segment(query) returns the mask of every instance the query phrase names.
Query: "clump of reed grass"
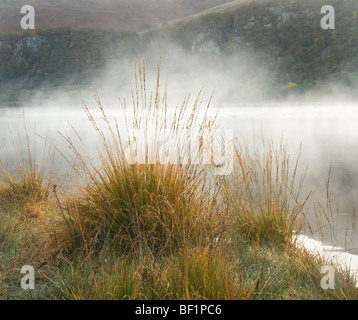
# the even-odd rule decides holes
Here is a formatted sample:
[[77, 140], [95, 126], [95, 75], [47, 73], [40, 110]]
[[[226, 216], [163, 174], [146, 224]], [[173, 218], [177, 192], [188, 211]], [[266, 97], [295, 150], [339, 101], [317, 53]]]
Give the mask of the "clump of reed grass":
[[28, 243], [32, 245], [26, 249], [31, 256], [32, 264], [39, 265], [46, 263], [55, 256], [70, 246], [71, 242], [69, 235], [69, 231], [59, 211], [58, 206], [54, 198], [51, 194], [50, 178], [42, 171], [36, 168], [28, 169], [23, 167], [18, 172], [10, 173], [4, 170], [0, 182], [0, 219], [3, 225], [0, 235], [9, 241], [19, 242], [19, 246], [23, 243]]
[[18, 210], [22, 210], [24, 217], [37, 217], [43, 215], [44, 207], [49, 200], [50, 190], [49, 185], [46, 181], [44, 174], [40, 171], [36, 170], [30, 170], [23, 167], [17, 173], [12, 174], [4, 170], [0, 181], [0, 207], [3, 211]]
[[279, 149], [275, 148], [272, 141], [263, 141], [263, 150], [255, 149], [251, 152], [246, 144], [238, 144], [235, 148], [235, 165], [232, 177], [227, 184], [226, 195], [230, 211], [234, 216], [234, 227], [244, 241], [250, 241], [261, 245], [270, 244], [277, 247], [291, 245], [294, 239], [294, 234], [300, 231], [305, 220], [304, 207], [310, 195], [302, 200], [300, 194], [304, 176], [297, 182], [298, 157], [292, 168], [286, 148], [281, 142]]
[[[18, 169], [14, 168], [10, 170], [1, 164], [0, 179], [0, 219], [4, 227], [0, 231], [5, 243], [10, 242], [10, 246], [15, 243], [21, 247], [26, 247], [26, 254], [21, 253], [20, 260], [31, 260], [32, 265], [36, 267], [50, 263], [56, 263], [57, 257], [70, 247], [72, 242], [69, 231], [62, 216], [58, 201], [58, 192], [53, 192], [57, 188], [58, 180], [46, 166], [47, 160], [47, 155], [51, 153], [51, 148], [47, 148], [48, 143], [45, 139], [43, 158], [40, 165], [38, 159], [36, 152], [36, 140], [31, 145], [30, 136], [26, 124], [24, 124], [27, 149], [27, 155], [24, 155], [22, 151], [15, 150], [20, 163]], [[19, 140], [17, 145], [13, 140], [14, 146], [20, 148], [24, 145], [19, 131], [18, 133]], [[33, 154], [32, 146], [35, 145], [35, 150]]]
[[[74, 203], [75, 213], [82, 233], [86, 239], [97, 239], [102, 242], [107, 239], [133, 249], [147, 247], [152, 250], [166, 252], [190, 245], [211, 241], [214, 237], [214, 231], [219, 232], [217, 226], [222, 223], [217, 219], [216, 191], [211, 188], [206, 179], [211, 166], [198, 164], [197, 160], [201, 157], [203, 150], [194, 148], [187, 137], [196, 134], [214, 139], [216, 134], [214, 120], [208, 118], [209, 103], [206, 107], [202, 106], [202, 93], [198, 95], [191, 108], [189, 108], [189, 97], [185, 98], [183, 104], [172, 110], [168, 109], [166, 85], [161, 93], [160, 84], [160, 62], [158, 68], [157, 85], [154, 93], [148, 94], [146, 90], [145, 63], [138, 59], [135, 70], [135, 82], [132, 91], [132, 107], [128, 110], [126, 100], [121, 101], [123, 114], [130, 143], [126, 144], [117, 119], [113, 121], [107, 117], [97, 93], [94, 95], [104, 120], [101, 126], [84, 104], [83, 107], [98, 135], [100, 147], [98, 162], [91, 158], [85, 159], [80, 148], [68, 137], [62, 136], [75, 155], [74, 169], [83, 176], [85, 182], [80, 183]], [[163, 164], [160, 159], [160, 144], [166, 138], [173, 143], [178, 149], [169, 151], [169, 158], [176, 152], [191, 149], [189, 161]], [[136, 161], [132, 161], [130, 156], [134, 151], [138, 151]], [[136, 150], [131, 148], [133, 140], [136, 144]]]

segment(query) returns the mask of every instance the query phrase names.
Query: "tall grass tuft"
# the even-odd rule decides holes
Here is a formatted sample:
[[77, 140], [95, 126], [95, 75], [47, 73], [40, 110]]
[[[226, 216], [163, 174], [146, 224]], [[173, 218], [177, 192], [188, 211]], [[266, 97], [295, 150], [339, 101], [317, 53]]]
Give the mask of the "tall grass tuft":
[[256, 148], [252, 153], [246, 145], [239, 144], [235, 149], [235, 166], [232, 178], [227, 186], [226, 193], [229, 206], [235, 221], [234, 226], [243, 240], [253, 242], [261, 245], [270, 244], [278, 247], [291, 245], [294, 238], [294, 233], [299, 232], [305, 220], [304, 207], [310, 195], [302, 200], [300, 196], [304, 175], [298, 182], [296, 178], [299, 156], [291, 168], [286, 148], [282, 143], [278, 149], [275, 148], [272, 141], [267, 142], [263, 141], [263, 151]]
[[29, 170], [23, 167], [17, 172], [13, 174], [4, 170], [3, 170], [0, 182], [0, 207], [3, 211], [16, 210], [22, 210], [24, 216], [31, 217], [42, 216], [42, 206], [49, 201], [50, 189], [44, 173], [38, 170]]
[[[38, 163], [36, 152], [32, 154], [29, 134], [25, 125], [26, 140], [27, 144], [27, 160], [22, 153], [19, 157], [21, 164], [19, 169], [8, 170], [1, 164], [0, 177], [0, 220], [3, 227], [0, 230], [0, 238], [14, 246], [26, 247], [26, 254], [22, 253], [19, 259], [26, 261], [26, 257], [31, 257], [31, 264], [37, 267], [51, 262], [55, 262], [58, 255], [62, 253], [66, 246], [70, 246], [72, 241], [69, 236], [69, 230], [66, 226], [60, 213], [58, 205], [52, 191], [58, 180], [54, 176], [51, 172], [47, 170], [45, 165], [46, 161], [45, 152], [52, 150], [46, 148], [47, 142], [45, 142], [44, 155], [41, 166]], [[19, 138], [19, 146], [21, 147], [21, 141]]]
[[[160, 84], [160, 62], [159, 65], [155, 92], [147, 94], [144, 61], [137, 59], [135, 70], [135, 80], [132, 90], [132, 107], [128, 108], [126, 101], [121, 99], [122, 111], [122, 119], [125, 124], [126, 131], [121, 133], [119, 120], [108, 118], [103, 108], [98, 93], [93, 93], [103, 118], [103, 124], [96, 120], [84, 103], [83, 106], [98, 136], [99, 144], [99, 161], [85, 158], [81, 152], [83, 148], [78, 146], [68, 137], [62, 136], [75, 156], [74, 169], [83, 176], [85, 182], [78, 185], [78, 197], [74, 200], [76, 216], [85, 239], [97, 239], [101, 242], [108, 240], [117, 243], [128, 249], [139, 249], [148, 248], [156, 252], [169, 252], [188, 245], [203, 244], [214, 239], [214, 232], [220, 232], [218, 225], [222, 223], [217, 218], [218, 207], [215, 201], [217, 191], [207, 179], [211, 164], [200, 164], [204, 146], [199, 143], [193, 144], [189, 137], [199, 135], [213, 140], [219, 128], [215, 124], [215, 119], [209, 119], [208, 114], [209, 105], [203, 106], [203, 96], [201, 91], [189, 108], [190, 97], [186, 97], [181, 105], [172, 109], [168, 109], [166, 86], [161, 91]], [[163, 153], [160, 148], [164, 143], [170, 143], [171, 148], [168, 152], [169, 161], [163, 163]], [[177, 155], [187, 159], [173, 158]]]

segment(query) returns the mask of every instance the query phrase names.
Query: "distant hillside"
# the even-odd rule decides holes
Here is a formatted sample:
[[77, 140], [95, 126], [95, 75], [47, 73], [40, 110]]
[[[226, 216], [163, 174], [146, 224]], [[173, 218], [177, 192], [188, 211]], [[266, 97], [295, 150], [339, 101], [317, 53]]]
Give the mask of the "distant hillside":
[[302, 0], [298, 1], [276, 0], [246, 1], [237, 7], [231, 6], [219, 12], [208, 14], [204, 14], [194, 19], [186, 19], [151, 35], [152, 39], [158, 39], [174, 41], [189, 51], [207, 54], [231, 53], [247, 48], [265, 54], [265, 66], [277, 70], [277, 81], [292, 88], [317, 86], [321, 82], [331, 80], [340, 81], [347, 85], [358, 85], [358, 1], [346, 0], [331, 0], [330, 5], [334, 6], [336, 14], [336, 30], [322, 30], [321, 25], [322, 16], [321, 11], [322, 6], [328, 3], [324, 0]]
[[0, 0], [0, 33], [17, 32], [21, 32], [20, 23], [21, 18], [20, 9], [23, 5], [32, 5], [36, 11], [36, 29], [44, 29], [62, 27], [71, 27], [76, 29], [84, 27], [91, 28], [122, 30], [139, 31], [158, 26], [165, 22], [175, 19], [179, 19], [202, 11], [215, 6], [228, 2], [224, 0], [117, 0], [30, 0], [26, 1], [18, 0]]
[[27, 33], [0, 35], [0, 101], [12, 101], [24, 96], [28, 89], [32, 89], [40, 86], [79, 85], [90, 82], [91, 77], [104, 67], [109, 58], [115, 56], [120, 58], [128, 54], [135, 56], [139, 49], [138, 44], [139, 38], [137, 33], [126, 31], [120, 31], [93, 29], [84, 29], [77, 30], [69, 28], [55, 28], [57, 29], [39, 30], [34, 34]]
[[[136, 55], [138, 51], [143, 53], [153, 48], [159, 53], [167, 48], [168, 42], [192, 54], [207, 56], [217, 56], [224, 61], [243, 52], [251, 52], [255, 54], [256, 64], [270, 71], [270, 76], [267, 80], [267, 94], [271, 97], [282, 97], [291, 92], [305, 92], [319, 88], [326, 83], [341, 84], [346, 88], [353, 90], [358, 86], [358, 1], [346, 0], [331, 0], [330, 4], [336, 8], [336, 30], [323, 30], [320, 25], [321, 17], [321, 7], [326, 4], [326, 0], [304, 0], [288, 2], [284, 0], [241, 1], [237, 0], [207, 9], [183, 19], [172, 21], [159, 28], [155, 28], [143, 33], [110, 30], [61, 28], [44, 30], [36, 30], [35, 34], [25, 33], [0, 35], [0, 101], [11, 101], [30, 93], [26, 91], [45, 86], [80, 85], [89, 81], [105, 67], [109, 58], [114, 57], [118, 60], [125, 56], [130, 57]], [[180, 3], [181, 10], [193, 8], [193, 1], [163, 1], [167, 3]], [[73, 1], [71, 5], [86, 3], [90, 7], [90, 1]], [[11, 2], [1, 1], [2, 7]], [[203, 1], [196, 1], [197, 6]], [[57, 2], [64, 4], [65, 0]], [[156, 3], [160, 1], [148, 0]]]

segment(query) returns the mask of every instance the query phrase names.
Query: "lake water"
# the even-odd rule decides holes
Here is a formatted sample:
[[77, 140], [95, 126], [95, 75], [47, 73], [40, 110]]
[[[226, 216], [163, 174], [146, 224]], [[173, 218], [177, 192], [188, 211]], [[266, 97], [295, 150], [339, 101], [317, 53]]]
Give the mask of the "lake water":
[[[234, 130], [234, 135], [240, 140], [253, 141], [253, 136], [258, 142], [263, 135], [268, 138], [272, 138], [276, 145], [280, 143], [282, 136], [286, 142], [293, 162], [298, 153], [299, 147], [302, 142], [302, 148], [300, 162], [300, 172], [303, 173], [308, 165], [308, 171], [305, 181], [305, 192], [319, 187], [307, 216], [312, 228], [316, 228], [316, 219], [313, 208], [314, 201], [320, 201], [325, 207], [326, 203], [325, 181], [328, 177], [329, 168], [332, 167], [330, 183], [331, 201], [333, 212], [329, 218], [331, 226], [323, 228], [324, 242], [330, 245], [337, 245], [352, 253], [358, 254], [358, 246], [354, 238], [355, 230], [353, 207], [354, 202], [358, 200], [358, 105], [296, 105], [218, 105], [220, 119], [225, 127]], [[83, 110], [78, 106], [64, 109], [36, 108], [0, 108], [0, 136], [2, 140], [0, 155], [2, 162], [10, 167], [17, 164], [22, 154], [26, 159], [26, 133], [24, 127], [24, 121], [30, 136], [31, 150], [37, 150], [37, 158], [42, 159], [44, 138], [56, 145], [62, 150], [66, 150], [66, 146], [59, 137], [57, 132], [72, 132], [69, 123], [75, 127], [81, 137], [84, 137], [87, 149], [91, 152], [96, 150], [95, 135]], [[55, 173], [60, 174], [70, 168], [62, 157], [56, 156], [54, 162]], [[109, 115], [120, 115], [118, 109], [111, 108], [107, 110]], [[321, 236], [318, 231], [312, 236], [306, 228], [307, 234], [321, 240]], [[34, 145], [33, 131], [38, 135]], [[100, 112], [94, 112], [95, 117], [101, 118]]]

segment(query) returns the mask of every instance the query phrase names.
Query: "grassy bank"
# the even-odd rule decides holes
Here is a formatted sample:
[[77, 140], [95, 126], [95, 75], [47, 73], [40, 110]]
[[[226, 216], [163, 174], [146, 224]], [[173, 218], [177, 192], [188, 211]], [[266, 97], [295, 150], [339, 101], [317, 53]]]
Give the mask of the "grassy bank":
[[[75, 175], [70, 185], [60, 185], [55, 177], [46, 175], [33, 158], [30, 165], [11, 173], [3, 169], [0, 181], [0, 260], [1, 269], [0, 294], [1, 299], [356, 299], [355, 283], [347, 271], [337, 270], [335, 290], [323, 290], [320, 285], [322, 276], [321, 267], [328, 263], [295, 245], [295, 235], [304, 223], [305, 197], [300, 198], [301, 182], [296, 176], [297, 163], [290, 164], [289, 157], [283, 144], [276, 148], [272, 142], [265, 142], [264, 151], [250, 150], [247, 144], [236, 143], [224, 162], [232, 162], [233, 169], [229, 175], [217, 175], [218, 170], [216, 141], [223, 131], [215, 117], [209, 117], [210, 101], [205, 105], [201, 92], [194, 100], [187, 96], [175, 110], [169, 109], [165, 86], [161, 89], [159, 67], [156, 89], [151, 93], [146, 90], [145, 65], [138, 59], [133, 84], [131, 102], [121, 101], [122, 117], [125, 121], [129, 144], [125, 142], [119, 123], [107, 117], [98, 95], [93, 94], [102, 113], [102, 120], [95, 120], [85, 104], [84, 109], [98, 136], [98, 155], [87, 155], [85, 137], [76, 136], [75, 128], [72, 136], [62, 135], [72, 155], [68, 160]], [[22, 290], [20, 286], [22, 265], [32, 265], [36, 271], [36, 290]], [[168, 154], [169, 160], [180, 151], [191, 155], [186, 160], [163, 162], [161, 155], [164, 137], [178, 148], [169, 148]], [[189, 137], [205, 137], [209, 144], [199, 141], [195, 147]], [[211, 156], [204, 162], [202, 157], [209, 152]]]

